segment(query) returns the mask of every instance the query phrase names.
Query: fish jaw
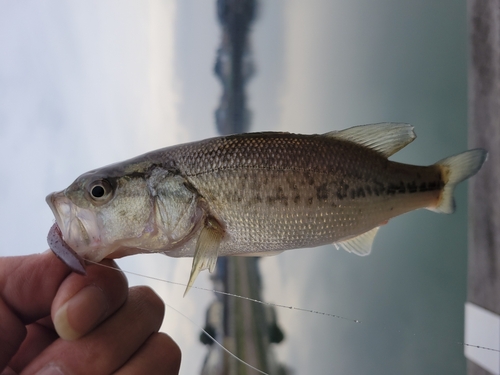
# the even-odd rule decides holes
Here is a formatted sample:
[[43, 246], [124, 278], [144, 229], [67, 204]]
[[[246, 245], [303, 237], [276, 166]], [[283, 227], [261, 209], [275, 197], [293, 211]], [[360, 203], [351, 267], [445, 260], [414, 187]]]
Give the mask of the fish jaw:
[[47, 195], [46, 200], [54, 215], [57, 223], [61, 231], [64, 241], [80, 256], [85, 259], [98, 262], [104, 258], [107, 254], [103, 254], [102, 250], [101, 235], [97, 216], [94, 212], [88, 209], [76, 206], [63, 192], [57, 192]]

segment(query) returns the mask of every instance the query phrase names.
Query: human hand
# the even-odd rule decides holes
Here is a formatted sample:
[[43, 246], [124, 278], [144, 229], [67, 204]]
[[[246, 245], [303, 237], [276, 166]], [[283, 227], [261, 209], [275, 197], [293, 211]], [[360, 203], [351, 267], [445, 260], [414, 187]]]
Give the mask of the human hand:
[[[19, 257], [0, 258], [0, 367], [1, 375], [57, 374], [61, 375], [94, 374], [115, 374], [119, 375], [146, 374], [178, 374], [181, 355], [179, 348], [169, 336], [158, 332], [163, 319], [164, 305], [160, 298], [148, 287], [134, 287], [129, 289], [124, 275], [120, 272], [95, 265], [88, 265], [86, 277], [73, 273], [48, 250], [42, 254]], [[113, 261], [105, 260], [104, 264], [116, 266]]]

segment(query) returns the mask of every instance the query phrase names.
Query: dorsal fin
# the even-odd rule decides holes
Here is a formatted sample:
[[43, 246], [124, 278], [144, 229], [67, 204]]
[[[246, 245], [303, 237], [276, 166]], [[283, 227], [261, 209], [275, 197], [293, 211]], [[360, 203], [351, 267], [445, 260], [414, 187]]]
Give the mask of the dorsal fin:
[[362, 256], [366, 256], [370, 254], [372, 247], [373, 242], [376, 235], [380, 227], [376, 227], [362, 234], [344, 241], [338, 242], [333, 244], [338, 248], [340, 247], [349, 252], [351, 252], [357, 255]]
[[377, 123], [375, 124], [361, 125], [338, 131], [334, 131], [324, 134], [326, 136], [350, 141], [370, 148], [380, 153], [385, 157], [389, 157], [413, 141], [416, 137], [411, 125], [403, 123]]

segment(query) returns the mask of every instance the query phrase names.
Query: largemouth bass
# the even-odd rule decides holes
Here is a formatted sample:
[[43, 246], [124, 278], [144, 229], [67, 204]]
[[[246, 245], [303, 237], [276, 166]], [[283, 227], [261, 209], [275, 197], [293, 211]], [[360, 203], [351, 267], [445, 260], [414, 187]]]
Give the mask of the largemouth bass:
[[415, 139], [414, 128], [407, 124], [381, 123], [354, 127], [319, 135], [306, 135], [271, 132], [226, 136], [160, 149], [126, 161], [90, 171], [80, 176], [66, 190], [48, 195], [47, 201], [55, 216], [63, 241], [81, 258], [96, 261], [139, 253], [161, 252], [174, 257], [195, 257], [186, 293], [202, 269], [214, 269], [218, 256], [235, 255], [271, 255], [290, 249], [334, 244], [361, 256], [369, 254], [378, 228], [392, 218], [409, 211], [421, 208], [449, 214], [454, 210], [453, 190], [457, 184], [478, 172], [488, 154], [485, 150], [475, 149], [444, 159], [432, 166], [415, 166], [389, 161], [389, 157]]

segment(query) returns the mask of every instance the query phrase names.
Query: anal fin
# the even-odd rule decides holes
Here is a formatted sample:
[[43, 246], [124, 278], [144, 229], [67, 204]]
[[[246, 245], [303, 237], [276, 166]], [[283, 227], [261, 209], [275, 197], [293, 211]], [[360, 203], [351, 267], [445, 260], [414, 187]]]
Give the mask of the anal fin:
[[355, 237], [350, 238], [344, 241], [338, 242], [334, 244], [337, 248], [341, 247], [348, 252], [351, 252], [359, 256], [365, 256], [370, 255], [374, 239], [380, 227], [376, 227], [372, 229]]
[[218, 250], [225, 233], [224, 229], [218, 221], [212, 217], [208, 217], [200, 233], [196, 246], [190, 277], [185, 291], [184, 296], [188, 293], [198, 275], [202, 270], [207, 269], [211, 272], [213, 272], [215, 268], [218, 256]]

